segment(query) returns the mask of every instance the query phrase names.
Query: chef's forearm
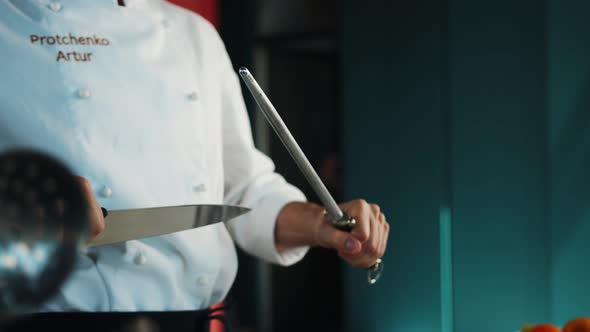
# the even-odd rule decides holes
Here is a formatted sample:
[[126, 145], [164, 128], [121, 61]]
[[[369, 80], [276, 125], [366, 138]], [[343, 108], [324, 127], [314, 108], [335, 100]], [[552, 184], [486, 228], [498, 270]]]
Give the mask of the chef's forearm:
[[317, 239], [318, 229], [324, 217], [324, 208], [316, 204], [304, 202], [291, 202], [284, 206], [281, 210], [277, 218], [275, 229], [275, 244], [278, 251], [283, 251], [291, 248], [305, 246], [315, 246], [319, 244]]

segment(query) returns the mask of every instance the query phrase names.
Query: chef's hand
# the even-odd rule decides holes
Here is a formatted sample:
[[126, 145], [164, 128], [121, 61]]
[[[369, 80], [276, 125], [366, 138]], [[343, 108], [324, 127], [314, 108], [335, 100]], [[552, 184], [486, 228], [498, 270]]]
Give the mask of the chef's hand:
[[298, 246], [306, 245], [319, 246], [335, 249], [341, 257], [353, 266], [367, 268], [373, 266], [385, 253], [389, 232], [389, 225], [386, 220], [378, 205], [369, 203], [364, 200], [360, 199], [345, 203], [340, 205], [341, 209], [357, 221], [351, 232], [343, 231], [336, 229], [324, 214], [324, 208], [318, 205], [310, 203], [296, 202], [289, 203], [280, 211], [275, 230], [275, 244], [279, 251]]
[[386, 220], [378, 205], [374, 204], [370, 204], [364, 200], [361, 199], [352, 201], [340, 205], [341, 210], [356, 220], [356, 224], [350, 233], [338, 230], [334, 227], [329, 219], [325, 217], [320, 224], [318, 231], [318, 241], [321, 246], [333, 248], [338, 251], [339, 256], [354, 266], [366, 268], [373, 266], [377, 260], [383, 256], [385, 252], [389, 233], [389, 225]]
[[89, 211], [87, 229], [88, 227], [88, 232], [87, 243], [89, 243], [95, 239], [105, 228], [105, 219], [100, 205], [96, 199], [91, 185], [87, 179], [83, 177], [76, 176], [76, 181], [78, 181], [84, 197], [88, 203]]

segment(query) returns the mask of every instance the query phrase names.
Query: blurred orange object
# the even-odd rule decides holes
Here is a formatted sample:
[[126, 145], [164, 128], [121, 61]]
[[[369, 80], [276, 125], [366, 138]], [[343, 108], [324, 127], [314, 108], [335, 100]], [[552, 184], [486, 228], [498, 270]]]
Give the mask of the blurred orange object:
[[[222, 332], [226, 331], [226, 327], [224, 323], [216, 319], [211, 319], [209, 325], [209, 332]], [[215, 313], [211, 316], [224, 316], [225, 314], [224, 310], [223, 309], [224, 305], [224, 301], [220, 303], [212, 305], [209, 309], [213, 311]]]
[[529, 324], [524, 325], [521, 329], [520, 332], [530, 332], [534, 326]]
[[528, 332], [562, 332], [560, 328], [554, 325], [550, 324], [538, 324], [540, 325], [536, 325]]
[[590, 332], [590, 318], [586, 317], [582, 317], [574, 319], [573, 319], [568, 322], [564, 327], [562, 332]]

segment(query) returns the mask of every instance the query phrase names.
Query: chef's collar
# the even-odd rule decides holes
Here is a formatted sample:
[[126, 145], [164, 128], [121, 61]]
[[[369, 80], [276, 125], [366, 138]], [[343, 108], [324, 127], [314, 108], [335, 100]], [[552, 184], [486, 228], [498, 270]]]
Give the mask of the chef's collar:
[[132, 7], [137, 5], [147, 0], [8, 0], [17, 7], [20, 7], [28, 5], [33, 5], [53, 7], [57, 7], [60, 5], [66, 5], [73, 2], [79, 5], [85, 1], [87, 1], [90, 3], [105, 3], [103, 2], [111, 3], [115, 6], [121, 6], [120, 3], [124, 3], [124, 7]]
[[[55, 2], [60, 3], [66, 4], [68, 3], [75, 2], [79, 4], [85, 1], [93, 2], [98, 3], [110, 2], [111, 3], [115, 6], [121, 6], [121, 4], [124, 4], [124, 7], [131, 7], [139, 4], [140, 3], [144, 2], [146, 0], [34, 0], [37, 2], [41, 4], [50, 4]], [[19, 1], [21, 0], [17, 0], [17, 2]]]
[[145, 1], [143, 0], [111, 0], [118, 6], [120, 6], [120, 3], [123, 3], [125, 7], [130, 7], [138, 4], [139, 3]]

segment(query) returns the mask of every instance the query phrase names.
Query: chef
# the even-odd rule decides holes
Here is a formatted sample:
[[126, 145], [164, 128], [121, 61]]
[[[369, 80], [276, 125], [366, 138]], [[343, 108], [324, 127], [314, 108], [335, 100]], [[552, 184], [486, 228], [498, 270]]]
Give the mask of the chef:
[[223, 44], [215, 29], [200, 16], [161, 0], [0, 0], [0, 151], [18, 148], [33, 148], [46, 152], [62, 161], [76, 173], [94, 207], [90, 224], [89, 242], [105, 227], [100, 206], [111, 210], [191, 204], [230, 204], [250, 207], [251, 212], [231, 222], [168, 235], [91, 248], [79, 258], [77, 267], [61, 290], [39, 310], [54, 319], [64, 312], [84, 312], [84, 326], [97, 326], [107, 319], [92, 320], [92, 313], [124, 314], [141, 312], [180, 313], [199, 312], [224, 299], [234, 280], [238, 265], [234, 242], [250, 254], [270, 262], [286, 266], [300, 261], [312, 245], [332, 248], [351, 265], [364, 268], [373, 265], [385, 252], [389, 226], [377, 205], [358, 200], [342, 204], [343, 210], [356, 219], [357, 224], [351, 233], [335, 230], [327, 220], [322, 207], [305, 201], [304, 195], [275, 172], [272, 161], [255, 149], [238, 80]]

